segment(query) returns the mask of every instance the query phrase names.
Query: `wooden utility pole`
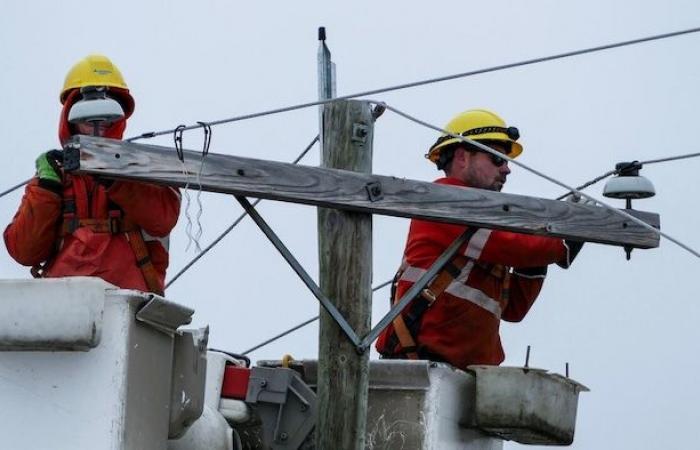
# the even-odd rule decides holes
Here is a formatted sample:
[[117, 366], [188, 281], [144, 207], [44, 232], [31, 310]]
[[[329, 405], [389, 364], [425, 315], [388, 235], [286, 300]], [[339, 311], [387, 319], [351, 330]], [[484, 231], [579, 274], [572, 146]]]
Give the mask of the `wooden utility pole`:
[[[364, 449], [369, 373], [369, 352], [360, 353], [325, 310], [321, 310], [317, 393], [319, 405], [319, 415], [316, 428], [316, 449]], [[369, 332], [371, 324], [372, 238], [372, 214], [318, 208], [320, 286], [324, 294], [330, 298], [359, 336], [363, 336]], [[325, 106], [323, 124], [322, 166], [366, 173], [371, 173], [373, 125], [370, 104], [359, 101], [343, 101]]]

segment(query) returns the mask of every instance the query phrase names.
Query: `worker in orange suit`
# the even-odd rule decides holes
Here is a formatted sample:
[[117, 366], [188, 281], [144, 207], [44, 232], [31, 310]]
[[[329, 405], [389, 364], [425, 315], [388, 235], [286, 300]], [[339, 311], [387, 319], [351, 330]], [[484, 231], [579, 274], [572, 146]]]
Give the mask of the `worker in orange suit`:
[[[168, 236], [179, 218], [180, 196], [176, 189], [147, 183], [104, 179], [92, 176], [66, 173], [62, 169], [62, 150], [53, 150], [42, 154], [36, 159], [36, 175], [27, 186], [18, 211], [4, 232], [4, 241], [10, 255], [20, 264], [33, 267], [32, 272], [37, 277], [95, 276], [119, 287], [163, 294], [165, 274], [168, 265]], [[59, 122], [59, 139], [63, 146], [73, 135], [92, 135], [116, 139], [122, 139], [127, 119], [133, 114], [135, 103], [119, 70], [108, 58], [100, 55], [90, 55], [77, 63], [67, 74], [59, 99], [63, 105]]]
[[[540, 292], [549, 264], [556, 263], [567, 269], [583, 244], [553, 238], [529, 235], [413, 219], [411, 222], [402, 264], [394, 280], [393, 303], [397, 302], [426, 271], [454, 240], [468, 230], [471, 236], [444, 268], [380, 336], [376, 347], [385, 358], [425, 359], [449, 363], [463, 369], [472, 364], [499, 365], [505, 358], [499, 334], [500, 320], [518, 322], [524, 318]], [[445, 177], [435, 180], [436, 184], [500, 191], [510, 173], [508, 161], [445, 133], [431, 148], [426, 157], [445, 172]], [[487, 110], [471, 110], [459, 114], [446, 125], [446, 131], [476, 141], [512, 158], [517, 157], [522, 151], [517, 128], [507, 126], [499, 116]]]

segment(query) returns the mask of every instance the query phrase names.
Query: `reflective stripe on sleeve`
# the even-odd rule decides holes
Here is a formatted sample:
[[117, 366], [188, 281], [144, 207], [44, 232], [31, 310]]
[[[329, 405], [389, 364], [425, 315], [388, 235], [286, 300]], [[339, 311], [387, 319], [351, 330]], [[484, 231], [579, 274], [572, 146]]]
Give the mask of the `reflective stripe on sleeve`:
[[145, 231], [142, 228], [141, 232], [144, 242], [155, 241], [159, 241], [166, 251], [169, 251], [169, 235], [162, 237], [156, 237], [149, 234]]
[[520, 277], [528, 279], [540, 279], [544, 280], [547, 276], [544, 274], [540, 274], [534, 275], [526, 274], [516, 271], [518, 270], [513, 270], [513, 274]]
[[423, 274], [425, 274], [428, 270], [411, 266], [406, 266], [403, 271], [402, 276], [398, 279], [401, 281], [405, 281], [413, 283], [417, 282]]
[[478, 229], [474, 234], [470, 240], [465, 250], [464, 255], [470, 258], [477, 259], [479, 258], [492, 231], [488, 229]]

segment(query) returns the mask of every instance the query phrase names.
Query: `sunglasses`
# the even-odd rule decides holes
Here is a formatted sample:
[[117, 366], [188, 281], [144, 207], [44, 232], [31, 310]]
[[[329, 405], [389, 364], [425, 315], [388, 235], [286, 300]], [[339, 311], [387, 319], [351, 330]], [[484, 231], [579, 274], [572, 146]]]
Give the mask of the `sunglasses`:
[[500, 167], [504, 165], [508, 162], [507, 160], [501, 157], [494, 154], [488, 153], [489, 158], [490, 156], [491, 161], [496, 167]]
[[500, 167], [504, 165], [508, 162], [507, 160], [501, 157], [483, 150], [481, 149], [473, 148], [470, 150], [482, 153], [488, 155], [493, 165], [497, 167]]
[[[493, 165], [497, 167], [501, 167], [506, 164], [508, 160], [496, 154], [494, 154], [472, 145], [464, 146], [465, 150], [475, 152], [483, 153], [487, 155], [490, 159]], [[487, 146], [493, 150], [501, 153], [507, 155], [509, 152], [510, 143], [499, 141], [495, 141], [491, 142], [487, 141], [481, 141], [479, 143]]]

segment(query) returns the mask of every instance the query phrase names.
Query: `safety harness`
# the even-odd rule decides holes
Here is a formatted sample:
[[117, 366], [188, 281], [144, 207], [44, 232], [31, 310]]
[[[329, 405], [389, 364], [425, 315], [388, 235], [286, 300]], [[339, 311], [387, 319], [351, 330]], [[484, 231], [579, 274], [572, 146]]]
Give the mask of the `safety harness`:
[[[405, 313], [399, 314], [393, 322], [393, 331], [387, 343], [387, 348], [393, 351], [400, 343], [400, 354], [407, 359], [419, 359], [442, 360], [439, 356], [428, 352], [415, 342], [418, 333], [422, 316], [457, 278], [470, 260], [476, 265], [487, 271], [490, 275], [503, 280], [503, 287], [501, 293], [501, 300], [508, 300], [511, 273], [507, 266], [488, 264], [460, 255], [455, 255], [420, 293], [413, 301]], [[391, 304], [395, 305], [401, 300], [397, 294], [399, 281], [404, 271], [402, 266], [393, 278], [391, 293]], [[383, 355], [389, 358], [397, 355]]]
[[[63, 193], [63, 217], [61, 233], [62, 238], [72, 234], [79, 228], [87, 228], [96, 233], [106, 233], [114, 235], [124, 234], [135, 256], [137, 265], [140, 269], [149, 291], [163, 296], [163, 292], [160, 287], [158, 274], [152, 262], [148, 248], [144, 240], [140, 227], [130, 219], [126, 217], [120, 207], [111, 201], [108, 204], [108, 218], [102, 219], [86, 218], [82, 219], [78, 217], [75, 196], [72, 188]], [[49, 266], [51, 261], [57, 252], [58, 247], [50, 259], [42, 265], [33, 267], [31, 271], [35, 278], [42, 277], [44, 269]]]

